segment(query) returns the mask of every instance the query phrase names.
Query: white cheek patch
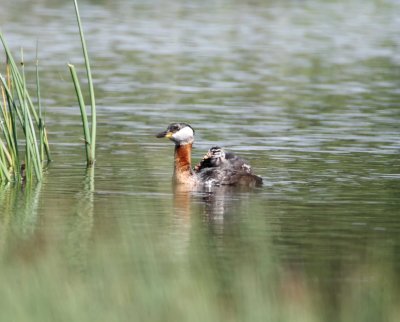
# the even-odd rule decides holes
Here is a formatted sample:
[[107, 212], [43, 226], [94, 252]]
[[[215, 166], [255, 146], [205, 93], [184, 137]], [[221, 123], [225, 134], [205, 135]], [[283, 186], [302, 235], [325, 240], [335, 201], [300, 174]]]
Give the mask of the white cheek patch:
[[175, 140], [173, 141], [182, 142], [186, 142], [192, 140], [194, 135], [193, 130], [188, 126], [187, 126], [175, 133], [172, 137]]

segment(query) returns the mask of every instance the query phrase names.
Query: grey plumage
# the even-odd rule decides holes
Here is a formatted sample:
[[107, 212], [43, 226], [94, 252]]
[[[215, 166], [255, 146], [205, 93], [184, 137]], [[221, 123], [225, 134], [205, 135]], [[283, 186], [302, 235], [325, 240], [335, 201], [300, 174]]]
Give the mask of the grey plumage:
[[235, 185], [258, 186], [262, 185], [262, 178], [254, 174], [250, 165], [243, 159], [229, 152], [225, 152], [223, 148], [215, 146], [211, 148], [196, 167], [194, 169], [202, 181], [209, 185]]

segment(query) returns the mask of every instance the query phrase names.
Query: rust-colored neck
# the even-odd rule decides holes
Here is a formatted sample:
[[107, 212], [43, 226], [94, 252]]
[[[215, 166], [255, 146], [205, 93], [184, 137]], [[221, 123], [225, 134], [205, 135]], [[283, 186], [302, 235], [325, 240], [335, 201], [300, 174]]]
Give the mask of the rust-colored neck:
[[175, 151], [174, 174], [174, 178], [177, 183], [195, 183], [195, 177], [193, 171], [191, 167], [191, 157], [192, 143], [188, 144], [182, 145], [175, 145]]

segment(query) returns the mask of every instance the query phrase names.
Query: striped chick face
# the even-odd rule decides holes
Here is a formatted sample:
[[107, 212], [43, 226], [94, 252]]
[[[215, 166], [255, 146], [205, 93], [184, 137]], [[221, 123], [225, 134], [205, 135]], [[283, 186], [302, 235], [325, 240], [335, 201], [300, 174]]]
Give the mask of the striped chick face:
[[220, 166], [225, 160], [225, 152], [223, 148], [216, 146], [211, 148], [210, 148], [207, 154], [207, 158], [208, 158], [211, 165], [214, 166]]

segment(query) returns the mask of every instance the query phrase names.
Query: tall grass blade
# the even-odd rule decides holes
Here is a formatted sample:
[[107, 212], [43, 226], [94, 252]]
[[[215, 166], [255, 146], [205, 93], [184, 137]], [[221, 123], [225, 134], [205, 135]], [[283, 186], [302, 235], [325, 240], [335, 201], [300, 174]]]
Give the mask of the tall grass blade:
[[0, 182], [4, 181], [4, 177], [7, 183], [11, 181], [11, 177], [5, 162], [4, 162], [3, 158], [0, 158], [0, 175], [2, 180], [0, 180]]
[[38, 49], [38, 45], [37, 43], [36, 50], [36, 86], [37, 98], [39, 122], [38, 126], [39, 130], [40, 153], [40, 160], [42, 164], [44, 160], [44, 150], [45, 150], [44, 146], [45, 142], [44, 143], [45, 138], [44, 131], [44, 123], [42, 115], [42, 111], [41, 96], [40, 87], [39, 70]]
[[[30, 179], [33, 171], [34, 170], [37, 179], [39, 182], [42, 178], [42, 169], [39, 150], [37, 142], [36, 137], [35, 131], [30, 113], [29, 107], [27, 103], [27, 93], [25, 75], [25, 69], [24, 67], [23, 52], [21, 48], [21, 55], [22, 77], [22, 85], [23, 89], [22, 96], [22, 101], [20, 97], [21, 107], [23, 111], [24, 119], [23, 130], [24, 128], [26, 139], [26, 159], [25, 166], [27, 175], [31, 175], [26, 177]], [[18, 85], [18, 78], [17, 81]]]
[[0, 150], [2, 154], [2, 160], [6, 163], [11, 166], [12, 164], [12, 159], [11, 155], [8, 150], [7, 147], [4, 143], [2, 139], [0, 137]]
[[90, 158], [88, 161], [88, 166], [91, 166], [95, 161], [96, 136], [97, 121], [96, 120], [96, 112], [95, 97], [92, 77], [91, 72], [90, 64], [88, 55], [82, 26], [78, 7], [77, 0], [74, 0], [74, 3], [79, 30], [85, 63], [87, 76], [88, 80], [90, 97], [91, 105], [91, 136], [90, 145], [91, 149]]
[[[4, 154], [7, 156], [8, 162], [7, 169], [8, 167], [8, 173], [12, 174], [14, 178], [18, 178], [19, 161], [18, 144], [17, 137], [14, 102], [12, 98], [8, 84], [11, 84], [10, 77], [10, 70], [7, 64], [8, 83], [0, 73], [0, 84], [2, 97], [1, 110], [1, 115], [3, 119], [1, 121], [1, 129], [6, 141], [6, 145], [2, 140], [3, 150]], [[6, 175], [7, 182], [10, 177]]]
[[13, 132], [14, 130], [12, 126], [13, 124], [12, 118], [12, 114], [8, 110], [6, 107], [7, 105], [6, 95], [3, 87], [1, 83], [0, 85], [2, 97], [2, 100], [0, 100], [0, 108], [2, 117], [2, 121], [0, 118], [0, 126], [8, 147], [8, 149], [2, 140], [0, 139], [2, 144], [2, 148], [4, 152], [7, 157], [9, 166], [13, 166], [13, 160], [17, 160], [17, 153], [16, 146], [13, 139]]
[[90, 164], [91, 155], [90, 157], [91, 151], [90, 147], [91, 145], [91, 140], [88, 122], [85, 103], [84, 100], [79, 82], [76, 71], [74, 65], [68, 64], [71, 74], [75, 88], [80, 109], [83, 127], [85, 144], [87, 162]]
[[[3, 76], [0, 74], [0, 80], [2, 84], [2, 93], [6, 99], [8, 107], [8, 114], [6, 118], [7, 129], [7, 133], [9, 133], [9, 137], [7, 142], [11, 148], [13, 152], [14, 161], [14, 165], [18, 168], [19, 164], [18, 143], [16, 126], [17, 122], [17, 117], [22, 124], [22, 116], [18, 107], [15, 103], [13, 96], [9, 87], [8, 83], [11, 84], [11, 77], [9, 74], [8, 78], [9, 82], [7, 83]], [[12, 74], [11, 73], [8, 68], [8, 73]], [[6, 109], [3, 110], [6, 111]]]
[[[43, 174], [41, 154], [40, 151], [33, 119], [37, 116], [39, 133], [44, 138], [44, 130], [41, 134], [41, 129], [44, 129], [42, 121], [37, 114], [28, 94], [25, 75], [25, 69], [22, 48], [21, 51], [21, 73], [18, 68], [0, 33], [0, 37], [6, 52], [7, 62], [7, 80], [0, 73], [0, 82], [2, 101], [0, 108], [1, 128], [5, 141], [2, 140], [0, 145], [1, 151], [0, 155], [2, 163], [1, 167], [3, 173], [6, 168], [8, 175], [2, 175], [2, 179], [10, 180], [10, 178], [16, 180], [22, 179], [22, 172], [26, 173], [28, 181], [32, 180], [34, 175], [39, 182], [42, 178]], [[18, 120], [25, 137], [25, 163], [22, 168], [19, 159], [17, 131], [17, 126]], [[43, 146], [46, 146], [43, 139]]]
[[[5, 178], [7, 180], [5, 181], [10, 181], [11, 177], [9, 172], [8, 167], [12, 162], [11, 156], [10, 155], [3, 141], [0, 136], [0, 182], [4, 181]], [[3, 128], [3, 124], [1, 122], [1, 124]]]
[[[15, 62], [11, 53], [7, 45], [1, 32], [0, 33], [0, 41], [2, 42], [11, 71], [12, 77], [12, 81], [18, 91], [23, 92], [23, 86], [22, 77]], [[31, 98], [28, 92], [26, 92], [27, 105], [35, 120], [38, 127], [39, 125], [39, 117], [35, 109]], [[45, 150], [48, 161], [51, 161], [49, 142], [48, 144], [47, 131], [43, 125], [44, 138], [44, 142]], [[19, 117], [23, 117], [20, 114]]]

